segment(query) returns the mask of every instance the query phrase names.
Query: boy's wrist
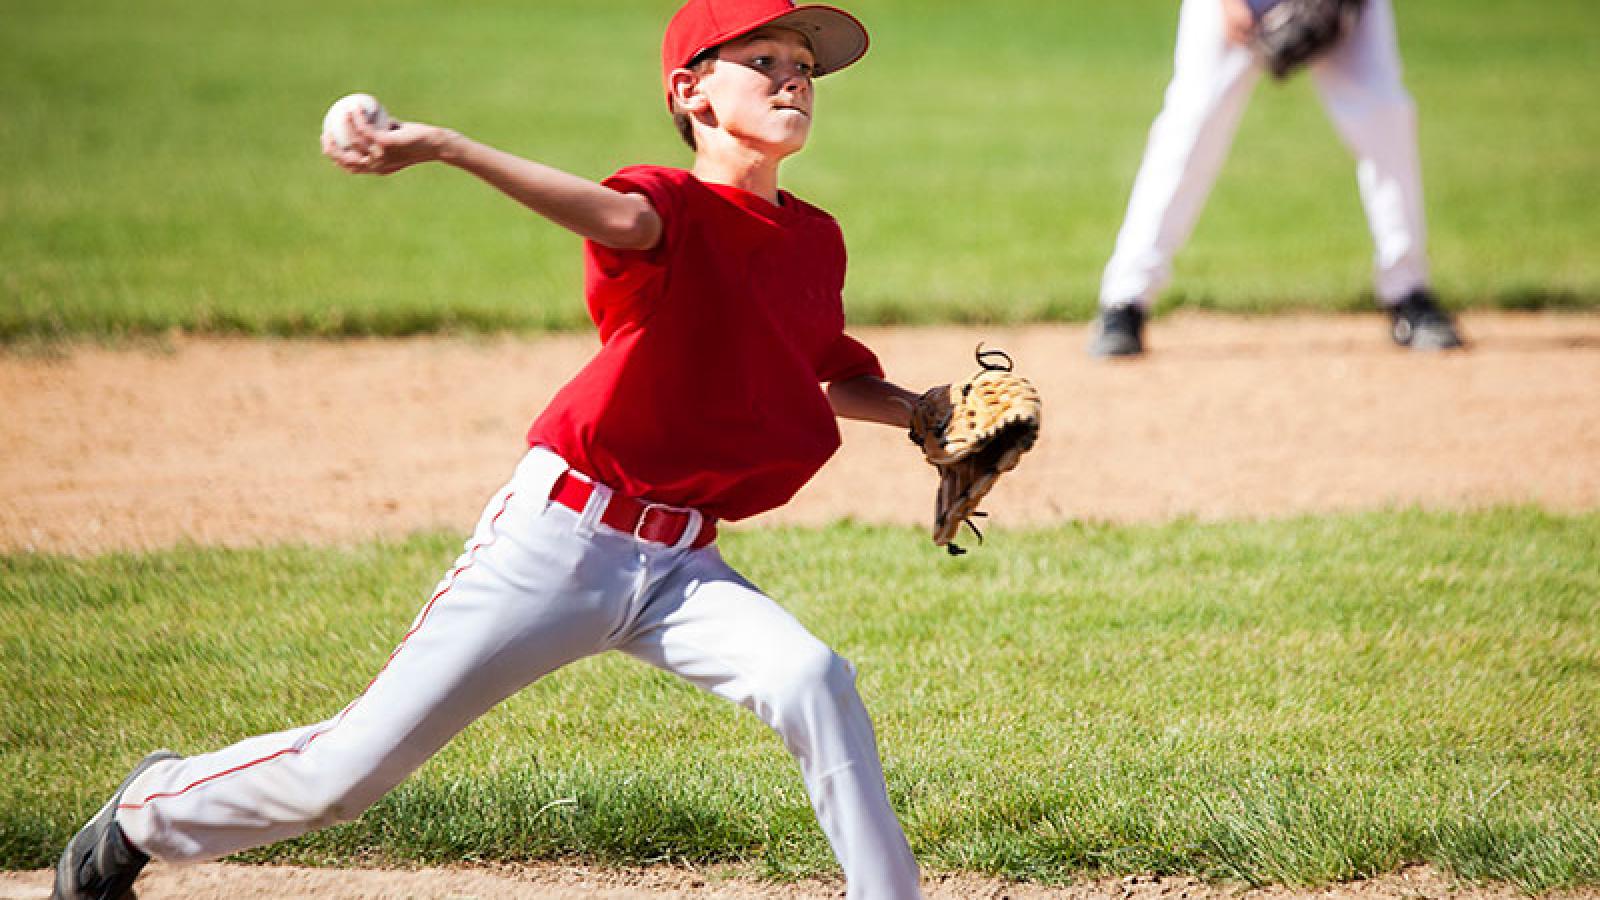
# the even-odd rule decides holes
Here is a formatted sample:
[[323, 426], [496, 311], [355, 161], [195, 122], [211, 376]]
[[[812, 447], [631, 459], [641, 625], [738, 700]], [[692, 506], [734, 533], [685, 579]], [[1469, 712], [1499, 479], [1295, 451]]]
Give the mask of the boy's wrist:
[[460, 133], [448, 128], [440, 128], [435, 145], [435, 154], [438, 161], [452, 165], [459, 165], [465, 153], [465, 146], [468, 142]]

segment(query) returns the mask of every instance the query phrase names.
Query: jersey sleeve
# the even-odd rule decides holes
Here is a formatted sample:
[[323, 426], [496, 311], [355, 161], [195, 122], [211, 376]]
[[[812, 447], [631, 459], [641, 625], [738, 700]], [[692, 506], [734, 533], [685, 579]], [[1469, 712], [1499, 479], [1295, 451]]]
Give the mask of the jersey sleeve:
[[861, 342], [841, 332], [817, 365], [817, 374], [819, 382], [843, 381], [862, 376], [884, 377], [885, 373], [877, 356]]
[[658, 284], [672, 250], [683, 204], [681, 187], [667, 170], [644, 166], [624, 168], [600, 183], [621, 193], [636, 193], [647, 197], [662, 222], [661, 236], [654, 247], [641, 250], [613, 248], [591, 240], [584, 241], [585, 290], [591, 315], [604, 336], [622, 322], [639, 318], [653, 295], [652, 286]]

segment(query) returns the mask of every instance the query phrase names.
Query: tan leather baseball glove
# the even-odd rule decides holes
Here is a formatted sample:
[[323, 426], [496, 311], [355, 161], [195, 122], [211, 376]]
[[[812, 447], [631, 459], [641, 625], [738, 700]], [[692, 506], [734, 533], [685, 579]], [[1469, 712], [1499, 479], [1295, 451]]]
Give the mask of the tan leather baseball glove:
[[966, 552], [952, 541], [964, 523], [982, 540], [982, 535], [971, 519], [985, 515], [977, 509], [1001, 475], [1014, 469], [1022, 455], [1035, 444], [1042, 419], [1040, 393], [1027, 379], [1013, 373], [1013, 361], [1001, 350], [983, 350], [981, 344], [975, 353], [981, 371], [962, 381], [930, 388], [913, 406], [909, 436], [940, 475], [932, 531], [933, 544], [945, 547], [952, 556]]

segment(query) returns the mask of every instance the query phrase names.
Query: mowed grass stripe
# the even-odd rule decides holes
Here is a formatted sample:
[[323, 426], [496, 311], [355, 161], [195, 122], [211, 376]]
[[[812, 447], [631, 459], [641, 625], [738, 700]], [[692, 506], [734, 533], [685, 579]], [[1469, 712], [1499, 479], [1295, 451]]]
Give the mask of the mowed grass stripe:
[[[269, 9], [186, 0], [117, 4], [76, 0], [9, 2], [0, 55], [0, 340], [165, 331], [324, 335], [585, 328], [577, 240], [456, 172], [434, 167], [384, 180], [348, 178], [320, 157], [315, 138], [325, 106], [350, 90], [374, 91], [400, 117], [445, 123], [496, 145], [595, 179], [631, 162], [687, 163], [659, 98], [656, 56], [667, 0], [348, 4], [286, 0]], [[852, 6], [872, 28], [873, 49], [862, 65], [824, 81], [813, 144], [785, 168], [790, 188], [838, 216], [852, 249], [847, 301], [854, 322], [1002, 322], [1087, 319], [1169, 71], [1177, 7], [1169, 0], [1091, 3], [862, 0]], [[1534, 12], [1496, 0], [1397, 4], [1408, 83], [1418, 102], [1434, 270], [1444, 300], [1457, 306], [1594, 308], [1600, 301], [1600, 219], [1592, 214], [1600, 170], [1600, 118], [1591, 114], [1600, 24], [1589, 0], [1548, 0]], [[1371, 250], [1350, 160], [1306, 80], [1259, 85], [1230, 159], [1163, 305], [1256, 311], [1367, 309]]]
[[[1177, 872], [1258, 882], [1319, 883], [1383, 872], [1417, 860], [1532, 890], [1600, 881], [1600, 515], [1559, 517], [1524, 508], [1465, 514], [1399, 512], [1278, 522], [1120, 527], [1085, 525], [991, 534], [988, 545], [956, 561], [935, 552], [919, 530], [854, 526], [736, 532], [724, 539], [729, 557], [860, 668], [860, 686], [876, 721], [895, 803], [925, 866], [1054, 881], [1092, 873]], [[456, 551], [455, 538], [428, 536], [351, 548], [199, 549], [84, 559], [0, 556], [0, 866], [43, 867], [136, 758], [157, 745], [197, 753], [246, 736], [317, 721], [338, 711], [379, 667]], [[609, 864], [724, 860], [779, 877], [831, 871], [831, 860], [788, 754], [756, 718], [624, 657], [612, 654], [564, 669], [498, 707], [357, 822], [248, 854], [247, 859], [328, 864], [574, 858]]]

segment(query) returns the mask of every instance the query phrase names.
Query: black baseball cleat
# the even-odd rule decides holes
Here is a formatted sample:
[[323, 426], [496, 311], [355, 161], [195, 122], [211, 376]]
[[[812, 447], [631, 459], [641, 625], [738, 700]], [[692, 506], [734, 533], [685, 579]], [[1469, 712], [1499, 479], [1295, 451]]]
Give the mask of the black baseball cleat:
[[1143, 309], [1135, 304], [1127, 304], [1103, 309], [1094, 326], [1088, 351], [1091, 356], [1103, 358], [1137, 356], [1144, 352], [1142, 336], [1146, 315]]
[[112, 797], [99, 811], [69, 842], [57, 866], [51, 900], [121, 900], [132, 896], [132, 885], [150, 858], [126, 840], [115, 818], [116, 809], [129, 784], [145, 770], [164, 760], [182, 758], [177, 754], [164, 749], [147, 755], [124, 780]]
[[1438, 304], [1433, 294], [1425, 289], [1417, 289], [1387, 310], [1391, 320], [1391, 336], [1396, 344], [1417, 351], [1434, 351], [1461, 348], [1463, 343], [1449, 316]]

